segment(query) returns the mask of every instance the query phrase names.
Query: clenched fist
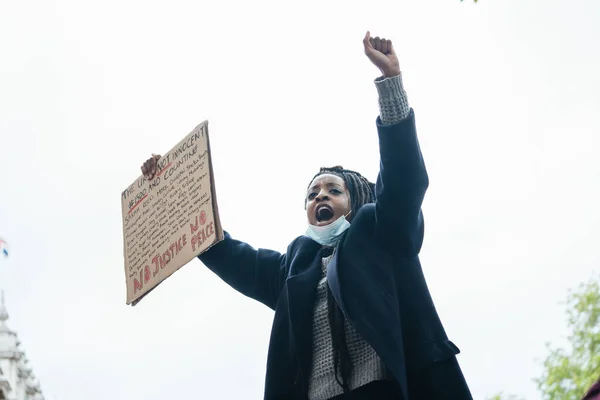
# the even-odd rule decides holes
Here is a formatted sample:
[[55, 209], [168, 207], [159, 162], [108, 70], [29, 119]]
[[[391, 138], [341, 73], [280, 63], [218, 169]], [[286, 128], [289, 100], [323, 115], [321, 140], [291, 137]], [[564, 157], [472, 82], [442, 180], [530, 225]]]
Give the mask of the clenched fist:
[[143, 176], [149, 181], [153, 179], [157, 171], [157, 163], [161, 156], [156, 154], [152, 154], [152, 157], [145, 161], [141, 168]]
[[391, 40], [381, 39], [378, 37], [373, 38], [370, 36], [370, 32], [367, 32], [363, 41], [365, 53], [373, 64], [378, 67], [384, 77], [392, 77], [400, 74], [400, 70], [399, 61], [395, 53]]

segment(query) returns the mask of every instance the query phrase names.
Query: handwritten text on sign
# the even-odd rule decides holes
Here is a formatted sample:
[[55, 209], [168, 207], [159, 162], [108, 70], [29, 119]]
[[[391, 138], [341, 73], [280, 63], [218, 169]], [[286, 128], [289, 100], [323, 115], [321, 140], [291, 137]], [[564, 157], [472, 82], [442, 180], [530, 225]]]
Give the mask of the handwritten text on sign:
[[214, 182], [208, 137], [208, 123], [204, 122], [197, 127], [184, 139], [158, 161], [156, 177], [151, 181], [147, 181], [144, 177], [140, 177], [122, 193], [122, 203], [125, 269], [127, 286], [127, 304], [134, 303], [178, 269], [223, 238], [214, 191]]

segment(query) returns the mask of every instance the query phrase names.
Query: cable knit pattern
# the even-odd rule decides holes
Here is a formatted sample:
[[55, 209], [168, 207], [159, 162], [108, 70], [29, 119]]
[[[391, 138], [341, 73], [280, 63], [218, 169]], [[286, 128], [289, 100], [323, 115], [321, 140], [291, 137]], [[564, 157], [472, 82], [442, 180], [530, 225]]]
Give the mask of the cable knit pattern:
[[[313, 317], [313, 344], [312, 369], [309, 384], [309, 400], [326, 400], [343, 393], [342, 388], [335, 378], [331, 332], [328, 317], [326, 275], [326, 268], [333, 256], [323, 258], [322, 265], [322, 277], [317, 288], [317, 295]], [[353, 367], [348, 387], [352, 390], [374, 381], [384, 379], [386, 375], [386, 367], [371, 346], [364, 340], [360, 336], [351, 324], [346, 319], [345, 324], [345, 334], [350, 357]], [[338, 373], [338, 378], [341, 382], [341, 374]]]
[[386, 78], [380, 77], [375, 80], [375, 84], [379, 94], [379, 105], [381, 121], [383, 125], [393, 125], [407, 118], [410, 113], [410, 107], [408, 102], [407, 95], [403, 87], [402, 76], [401, 74], [394, 77]]

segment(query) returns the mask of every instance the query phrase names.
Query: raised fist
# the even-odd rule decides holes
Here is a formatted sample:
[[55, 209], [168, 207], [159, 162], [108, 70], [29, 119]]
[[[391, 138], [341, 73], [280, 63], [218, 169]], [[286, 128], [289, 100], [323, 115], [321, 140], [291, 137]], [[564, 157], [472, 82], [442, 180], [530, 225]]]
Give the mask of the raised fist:
[[395, 53], [391, 40], [381, 39], [378, 37], [372, 38], [368, 30], [363, 41], [365, 53], [373, 64], [378, 67], [384, 77], [392, 77], [400, 74], [400, 70], [399, 61]]
[[161, 156], [162, 155], [152, 154], [152, 157], [145, 161], [141, 167], [142, 173], [145, 178], [149, 181], [153, 179], [157, 171], [157, 163]]

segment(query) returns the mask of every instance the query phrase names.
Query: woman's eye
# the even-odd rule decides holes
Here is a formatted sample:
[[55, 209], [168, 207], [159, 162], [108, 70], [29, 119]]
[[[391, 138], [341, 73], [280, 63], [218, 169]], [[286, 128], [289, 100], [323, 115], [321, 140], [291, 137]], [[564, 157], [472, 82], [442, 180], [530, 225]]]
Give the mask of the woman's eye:
[[308, 195], [308, 199], [311, 200], [315, 198], [316, 197], [316, 193], [311, 193]]
[[332, 189], [330, 192], [334, 194], [341, 194], [342, 192], [340, 190], [336, 189]]

